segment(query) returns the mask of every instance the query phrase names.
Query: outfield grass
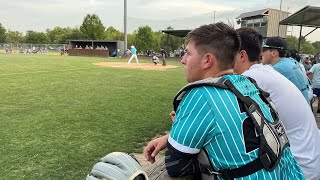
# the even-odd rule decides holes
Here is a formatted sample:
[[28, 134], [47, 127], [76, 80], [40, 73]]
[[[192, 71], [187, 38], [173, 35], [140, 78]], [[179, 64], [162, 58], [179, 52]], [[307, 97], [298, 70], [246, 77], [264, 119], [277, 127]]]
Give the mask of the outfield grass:
[[106, 61], [126, 61], [126, 59], [112, 59], [59, 56], [0, 54], [0, 92], [1, 96], [0, 107], [0, 155], [0, 179], [83, 179], [98, 159], [113, 151], [136, 152], [142, 152], [142, 148], [150, 139], [158, 134], [162, 134], [169, 129], [171, 124], [169, 114], [172, 109], [172, 99], [177, 91], [185, 84], [182, 66], [177, 62], [168, 61], [168, 64], [179, 65], [178, 69], [169, 69], [165, 71], [149, 71], [133, 69], [121, 69], [95, 66], [91, 63]]

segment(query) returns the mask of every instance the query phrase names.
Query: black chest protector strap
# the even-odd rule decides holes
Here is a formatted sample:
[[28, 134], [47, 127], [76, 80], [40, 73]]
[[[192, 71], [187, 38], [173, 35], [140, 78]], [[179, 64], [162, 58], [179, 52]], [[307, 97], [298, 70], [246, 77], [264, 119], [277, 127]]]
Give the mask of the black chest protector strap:
[[199, 162], [200, 169], [204, 174], [211, 175], [217, 175], [221, 176], [225, 179], [232, 179], [247, 176], [256, 172], [264, 168], [268, 171], [271, 171], [275, 169], [279, 163], [283, 151], [285, 147], [289, 145], [288, 139], [286, 135], [284, 127], [281, 121], [279, 121], [279, 117], [277, 112], [273, 103], [269, 97], [269, 93], [262, 90], [257, 86], [254, 79], [247, 77], [256, 87], [259, 91], [259, 94], [262, 100], [269, 106], [274, 122], [269, 122], [264, 116], [262, 111], [257, 103], [249, 97], [241, 94], [235, 87], [232, 82], [224, 78], [211, 78], [189, 84], [180, 90], [175, 97], [173, 103], [175, 112], [176, 111], [184, 95], [190, 90], [195, 87], [204, 86], [212, 86], [220, 88], [229, 90], [244, 104], [245, 110], [247, 114], [252, 121], [255, 126], [257, 132], [260, 139], [259, 154], [259, 158], [245, 165], [235, 169], [222, 169], [217, 172], [211, 167], [212, 169], [208, 168], [208, 165], [204, 165]]

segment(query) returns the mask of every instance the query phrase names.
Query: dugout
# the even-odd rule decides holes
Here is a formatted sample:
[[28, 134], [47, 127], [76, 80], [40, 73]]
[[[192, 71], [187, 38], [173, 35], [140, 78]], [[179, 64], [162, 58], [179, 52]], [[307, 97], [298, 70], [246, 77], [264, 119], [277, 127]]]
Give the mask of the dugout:
[[162, 30], [162, 32], [167, 34], [170, 35], [176, 36], [182, 38], [183, 38], [192, 30]]
[[[167, 36], [171, 35], [173, 36], [180, 37], [180, 44], [183, 44], [184, 43], [183, 38], [187, 36], [186, 35], [192, 30], [162, 30], [162, 32], [167, 34]], [[172, 42], [168, 42], [168, 41], [165, 43], [169, 44]], [[169, 39], [168, 37], [167, 40]]]
[[117, 51], [117, 56], [118, 56], [124, 53], [124, 42], [115, 40], [116, 41], [108, 40], [71, 40], [69, 41], [69, 45], [68, 54], [71, 56], [86, 56], [103, 57], [107, 57], [112, 56], [113, 52]]

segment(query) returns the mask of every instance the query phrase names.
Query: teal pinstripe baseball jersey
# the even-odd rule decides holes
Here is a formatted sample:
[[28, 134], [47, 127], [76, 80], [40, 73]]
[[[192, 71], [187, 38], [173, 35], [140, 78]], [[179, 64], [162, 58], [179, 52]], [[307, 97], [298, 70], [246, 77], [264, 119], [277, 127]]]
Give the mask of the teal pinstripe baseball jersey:
[[[228, 168], [232, 169], [240, 167], [258, 158], [259, 144], [259, 140], [255, 134], [254, 127], [250, 122], [246, 113], [243, 109], [242, 104], [238, 102], [237, 98], [231, 91], [219, 88], [209, 86], [195, 87], [187, 93], [182, 100], [177, 110], [175, 119], [171, 129], [168, 142], [176, 149], [181, 152], [192, 154], [198, 153], [202, 148], [206, 149], [213, 167], [217, 170]], [[290, 150], [288, 146], [283, 153], [279, 165], [271, 173], [263, 169], [253, 174], [239, 179], [304, 179], [302, 171], [293, 157]], [[237, 75], [225, 75], [224, 78], [229, 79], [240, 92], [246, 96], [250, 96], [253, 100], [257, 102], [266, 118], [272, 122], [273, 120], [269, 107], [263, 102], [259, 95], [259, 91], [256, 88], [248, 79], [243, 76]]]

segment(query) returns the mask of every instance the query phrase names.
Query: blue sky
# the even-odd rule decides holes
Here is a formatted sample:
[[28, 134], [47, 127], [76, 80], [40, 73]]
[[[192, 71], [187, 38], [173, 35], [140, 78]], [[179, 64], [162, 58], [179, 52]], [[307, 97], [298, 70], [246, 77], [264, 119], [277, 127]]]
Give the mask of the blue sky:
[[[280, 9], [280, 0], [182, 0], [127, 0], [128, 6], [128, 33], [143, 25], [150, 25], [155, 30], [165, 29], [166, 27], [171, 26], [175, 29], [192, 29], [203, 24], [207, 24], [214, 21], [221, 21], [233, 24], [237, 27], [235, 18], [240, 14], [244, 12], [268, 8]], [[59, 26], [64, 27], [79, 27], [81, 24], [85, 15], [89, 13], [94, 13], [98, 15], [103, 23], [107, 27], [112, 26], [123, 32], [123, 0], [26, 0], [0, 0], [0, 23], [7, 29], [23, 32], [28, 30], [43, 31]], [[320, 6], [320, 0], [282, 0], [282, 10], [287, 10], [293, 13], [307, 5]], [[318, 29], [306, 39], [313, 41], [320, 41], [320, 30]], [[299, 29], [294, 27], [292, 34], [298, 36]], [[311, 29], [305, 27], [304, 34], [308, 33]], [[290, 26], [287, 31], [292, 31]]]

